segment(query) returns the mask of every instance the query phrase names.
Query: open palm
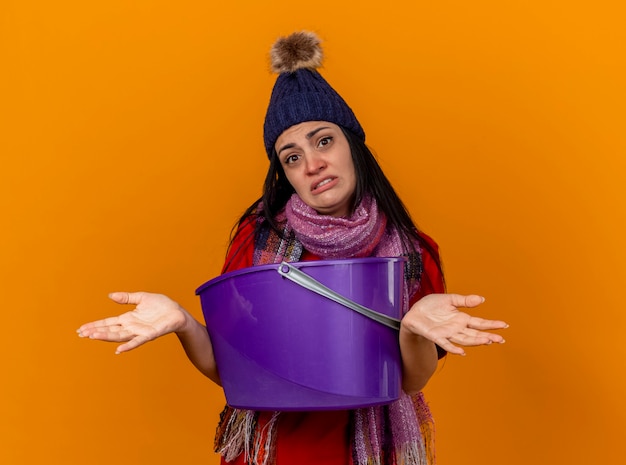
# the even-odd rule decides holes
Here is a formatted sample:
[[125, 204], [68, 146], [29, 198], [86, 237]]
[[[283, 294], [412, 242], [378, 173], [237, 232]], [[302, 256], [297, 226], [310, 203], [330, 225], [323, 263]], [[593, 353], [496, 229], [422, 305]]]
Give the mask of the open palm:
[[431, 294], [419, 300], [409, 311], [401, 321], [404, 329], [430, 340], [438, 345], [449, 353], [464, 355], [464, 350], [456, 345], [473, 346], [495, 343], [503, 343], [504, 339], [501, 335], [485, 332], [489, 330], [502, 329], [509, 326], [504, 322], [497, 320], [489, 320], [473, 316], [459, 310], [459, 308], [473, 308], [484, 302], [484, 298], [476, 295], [463, 296], [456, 294]]
[[184, 310], [175, 302], [164, 295], [141, 292], [134, 293], [116, 292], [109, 295], [112, 300], [120, 304], [132, 304], [136, 305], [135, 309], [114, 317], [107, 318], [82, 325], [77, 331], [79, 336], [99, 340], [113, 342], [126, 342], [117, 348], [117, 353], [128, 351], [166, 334], [178, 331], [185, 323], [185, 317]]

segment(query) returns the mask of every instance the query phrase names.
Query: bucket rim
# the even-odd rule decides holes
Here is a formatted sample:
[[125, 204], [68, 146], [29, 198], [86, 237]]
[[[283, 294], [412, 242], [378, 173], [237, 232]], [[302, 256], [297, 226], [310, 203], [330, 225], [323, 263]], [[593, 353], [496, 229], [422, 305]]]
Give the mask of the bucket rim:
[[[390, 263], [399, 262], [406, 262], [407, 258], [403, 256], [397, 257], [369, 257], [342, 259], [318, 260], [291, 262], [289, 264], [297, 267], [303, 266], [310, 267], [340, 265], [355, 263], [380, 262], [386, 262]], [[195, 294], [199, 295], [208, 288], [222, 281], [241, 275], [268, 270], [277, 270], [281, 265], [281, 263], [271, 263], [273, 264], [256, 265], [239, 269], [222, 274], [204, 283], [196, 289]]]

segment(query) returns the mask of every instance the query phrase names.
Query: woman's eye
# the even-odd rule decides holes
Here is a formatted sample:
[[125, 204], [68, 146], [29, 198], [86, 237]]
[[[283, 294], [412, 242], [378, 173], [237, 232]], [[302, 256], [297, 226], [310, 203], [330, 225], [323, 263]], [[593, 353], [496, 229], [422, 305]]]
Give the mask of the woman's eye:
[[284, 160], [285, 165], [286, 164], [290, 164], [295, 162], [298, 160], [299, 156], [295, 154], [287, 156]]
[[332, 137], [328, 136], [329, 137], [325, 137], [321, 139], [320, 138], [319, 145], [321, 146], [325, 146], [331, 143], [332, 139]]

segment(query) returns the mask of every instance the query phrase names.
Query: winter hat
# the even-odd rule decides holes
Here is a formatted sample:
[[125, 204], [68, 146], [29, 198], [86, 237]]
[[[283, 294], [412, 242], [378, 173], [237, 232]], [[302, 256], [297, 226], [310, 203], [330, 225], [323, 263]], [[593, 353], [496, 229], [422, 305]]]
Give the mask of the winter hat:
[[273, 152], [275, 143], [282, 132], [292, 126], [307, 121], [328, 121], [347, 128], [364, 141], [365, 133], [351, 109], [342, 98], [316, 70], [321, 66], [323, 56], [319, 38], [314, 33], [303, 31], [279, 38], [274, 44], [270, 52], [272, 71], [279, 74], [272, 92], [264, 124], [264, 143], [269, 158]]

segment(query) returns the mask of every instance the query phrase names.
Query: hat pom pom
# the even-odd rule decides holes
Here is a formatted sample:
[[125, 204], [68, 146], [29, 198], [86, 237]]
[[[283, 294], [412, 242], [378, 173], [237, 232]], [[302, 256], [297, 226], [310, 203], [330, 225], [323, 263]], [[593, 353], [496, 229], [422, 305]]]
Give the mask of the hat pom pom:
[[284, 73], [292, 73], [299, 69], [316, 69], [320, 67], [322, 62], [323, 56], [319, 38], [312, 32], [303, 31], [293, 33], [288, 36], [279, 38], [274, 44], [270, 52], [271, 64], [272, 71], [279, 74]]

